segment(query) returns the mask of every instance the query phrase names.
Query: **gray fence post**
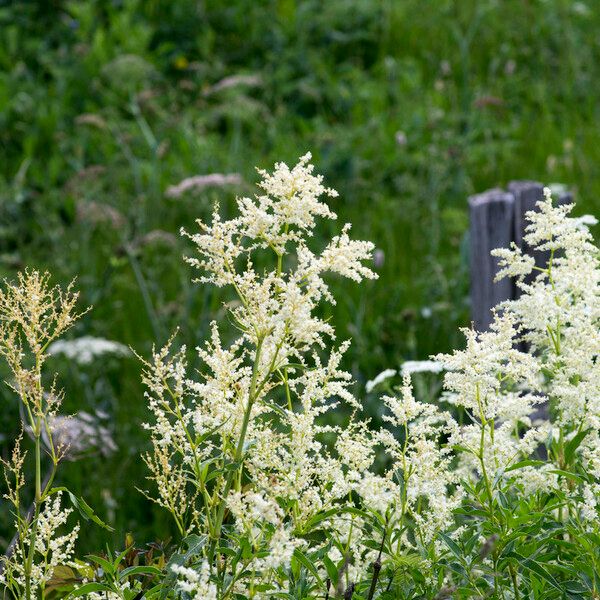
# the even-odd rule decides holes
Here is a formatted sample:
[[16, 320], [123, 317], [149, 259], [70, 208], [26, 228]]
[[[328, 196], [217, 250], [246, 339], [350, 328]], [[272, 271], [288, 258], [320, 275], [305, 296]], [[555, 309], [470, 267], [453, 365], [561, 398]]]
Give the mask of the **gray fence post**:
[[525, 253], [528, 250], [523, 240], [527, 223], [525, 216], [528, 211], [535, 210], [537, 202], [543, 198], [543, 185], [534, 181], [511, 181], [508, 185], [508, 192], [514, 196], [515, 211], [514, 234], [514, 241], [518, 247], [522, 248]]
[[[543, 198], [543, 184], [533, 181], [511, 181], [508, 185], [508, 191], [494, 189], [469, 197], [470, 227], [471, 281], [471, 306], [472, 320], [476, 330], [487, 330], [491, 322], [491, 309], [501, 301], [518, 297], [519, 291], [512, 281], [507, 278], [495, 283], [494, 278], [498, 270], [497, 260], [489, 254], [494, 248], [508, 247], [512, 241], [525, 252], [533, 255], [537, 266], [544, 267], [548, 260], [548, 253], [533, 251], [527, 247], [524, 237], [527, 222], [525, 216], [527, 212], [536, 209], [536, 203]], [[556, 200], [557, 204], [572, 203], [572, 194], [563, 191]]]
[[476, 330], [486, 330], [491, 322], [491, 310], [496, 304], [513, 296], [513, 282], [507, 278], [495, 283], [494, 278], [498, 270], [498, 262], [490, 253], [496, 247], [508, 247], [513, 238], [514, 224], [514, 196], [498, 188], [469, 197], [470, 219], [471, 299], [472, 317]]

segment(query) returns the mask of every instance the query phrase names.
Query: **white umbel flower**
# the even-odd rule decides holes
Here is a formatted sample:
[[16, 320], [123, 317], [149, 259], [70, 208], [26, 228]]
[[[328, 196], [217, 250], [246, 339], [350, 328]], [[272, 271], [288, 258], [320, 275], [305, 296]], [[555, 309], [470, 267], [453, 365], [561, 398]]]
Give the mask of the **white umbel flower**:
[[440, 361], [426, 360], [420, 361], [406, 361], [402, 364], [401, 371], [403, 375], [411, 375], [415, 373], [429, 372], [430, 373], [441, 373], [444, 369], [443, 365]]
[[119, 342], [91, 336], [83, 336], [70, 340], [59, 340], [54, 342], [49, 346], [47, 351], [49, 355], [63, 355], [72, 360], [82, 365], [87, 365], [92, 363], [99, 357], [105, 355], [126, 356], [130, 354], [129, 348]]
[[365, 388], [367, 393], [371, 393], [376, 387], [388, 379], [394, 377], [397, 373], [397, 371], [393, 369], [386, 369], [378, 374], [373, 380], [367, 381]]

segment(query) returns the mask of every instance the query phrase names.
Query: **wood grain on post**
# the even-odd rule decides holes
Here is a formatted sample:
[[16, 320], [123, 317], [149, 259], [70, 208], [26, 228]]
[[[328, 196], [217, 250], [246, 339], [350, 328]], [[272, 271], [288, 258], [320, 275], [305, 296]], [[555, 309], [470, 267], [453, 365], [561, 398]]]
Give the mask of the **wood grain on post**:
[[498, 282], [494, 282], [494, 278], [498, 271], [498, 259], [490, 255], [492, 249], [509, 246], [514, 237], [515, 206], [514, 195], [497, 188], [482, 193], [469, 197], [470, 219], [471, 290], [472, 318], [476, 329], [482, 331], [488, 329], [492, 319], [491, 309], [500, 302], [512, 298], [514, 294], [514, 285], [511, 279], [505, 278]]
[[525, 252], [529, 251], [523, 239], [527, 225], [526, 212], [535, 210], [537, 202], [543, 198], [543, 184], [533, 181], [511, 181], [508, 185], [508, 190], [514, 197], [515, 208], [514, 229], [514, 243]]

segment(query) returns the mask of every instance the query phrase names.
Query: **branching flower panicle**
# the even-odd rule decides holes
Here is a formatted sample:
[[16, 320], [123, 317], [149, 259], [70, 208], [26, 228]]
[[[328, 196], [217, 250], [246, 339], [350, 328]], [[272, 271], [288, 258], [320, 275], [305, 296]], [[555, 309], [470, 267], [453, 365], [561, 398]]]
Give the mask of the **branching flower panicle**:
[[[68, 450], [54, 434], [58, 423], [63, 422], [57, 414], [64, 394], [56, 387], [56, 375], [48, 386], [44, 386], [43, 373], [50, 345], [69, 329], [82, 314], [75, 311], [78, 295], [71, 284], [64, 290], [57, 286], [50, 286], [49, 275], [32, 270], [19, 273], [15, 283], [6, 282], [0, 292], [0, 353], [5, 359], [12, 374], [12, 381], [7, 382], [19, 398], [24, 416], [23, 430], [34, 440], [35, 471], [31, 482], [26, 476], [20, 438], [16, 441], [11, 460], [3, 464], [9, 492], [5, 497], [12, 503], [16, 533], [3, 559], [2, 576], [4, 584], [17, 597], [29, 599], [44, 594], [44, 587], [51, 577], [56, 567], [70, 564], [78, 531], [77, 525], [62, 536], [59, 532], [65, 525], [71, 509], [61, 509], [61, 493], [52, 487], [60, 461]], [[33, 504], [28, 511], [23, 502], [21, 491], [28, 482], [35, 488]], [[45, 469], [43, 462], [50, 462]]]
[[[350, 224], [318, 253], [307, 245], [319, 218], [336, 219], [336, 215], [321, 198], [338, 196], [336, 192], [324, 186], [322, 176], [315, 174], [307, 153], [293, 169], [279, 162], [271, 174], [261, 170], [260, 195], [237, 200], [238, 216], [224, 221], [216, 208], [210, 225], [199, 221], [200, 233], [184, 233], [194, 244], [198, 255], [185, 260], [200, 272], [199, 281], [230, 287], [238, 300], [230, 309], [231, 319], [241, 333], [228, 347], [223, 342], [216, 323], [212, 323], [210, 340], [197, 350], [204, 365], [200, 381], [186, 375], [185, 350], [173, 355], [167, 346], [146, 363], [145, 383], [154, 420], [149, 426], [155, 451], [145, 459], [158, 488], [157, 502], [170, 510], [181, 532], [207, 535], [203, 562], [213, 573], [216, 545], [234, 543], [224, 526], [232, 520], [238, 536], [245, 536], [257, 553], [242, 566], [278, 589], [276, 570], [289, 566], [294, 549], [306, 545], [303, 535], [316, 515], [339, 505], [356, 486], [358, 470], [365, 473], [373, 459], [356, 461], [364, 447], [336, 428], [319, 424], [320, 417], [334, 408], [340, 400], [356, 408], [360, 406], [349, 389], [353, 379], [339, 366], [349, 343], [345, 342], [327, 356], [325, 350], [336, 335], [331, 325], [315, 314], [322, 301], [334, 302], [324, 275], [332, 273], [358, 281], [377, 277], [364, 263], [374, 250], [371, 243], [349, 239]], [[232, 567], [227, 576], [233, 578], [231, 591], [247, 584], [238, 568]], [[340, 434], [337, 450], [326, 443], [327, 436]], [[255, 265], [266, 262], [272, 266], [260, 271]]]

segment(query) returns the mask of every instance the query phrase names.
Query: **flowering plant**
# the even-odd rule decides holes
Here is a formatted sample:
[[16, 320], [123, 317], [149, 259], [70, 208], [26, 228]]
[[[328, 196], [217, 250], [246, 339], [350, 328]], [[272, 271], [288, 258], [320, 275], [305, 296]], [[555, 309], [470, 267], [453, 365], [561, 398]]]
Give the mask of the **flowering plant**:
[[[62, 508], [63, 489], [52, 487], [59, 463], [69, 450], [56, 439], [54, 425], [63, 395], [53, 382], [45, 389], [42, 375], [49, 345], [70, 327], [80, 315], [74, 312], [78, 294], [71, 291], [71, 286], [65, 291], [49, 285], [48, 277], [33, 270], [20, 274], [17, 284], [8, 284], [0, 294], [0, 354], [7, 360], [13, 379], [9, 384], [19, 398], [25, 431], [34, 440], [34, 499], [29, 511], [24, 507], [25, 455], [21, 448], [22, 434], [17, 440], [10, 460], [2, 460], [7, 488], [5, 499], [12, 504], [16, 533], [0, 565], [2, 569], [0, 580], [14, 596], [28, 598], [41, 596], [57, 565], [70, 565], [79, 526], [72, 526], [66, 534], [60, 535], [58, 530], [65, 525], [72, 510]], [[44, 453], [48, 464], [45, 477], [42, 464]]]
[[[154, 449], [144, 458], [158, 489], [153, 499], [170, 511], [182, 536], [192, 535], [198, 554], [189, 567], [177, 556], [172, 567], [180, 590], [204, 598], [227, 598], [243, 593], [265, 596], [284, 592], [290, 585], [290, 567], [302, 588], [325, 591], [326, 574], [312, 564], [314, 552], [333, 567], [344, 560], [346, 587], [365, 566], [365, 549], [357, 540], [364, 516], [348, 500], [373, 463], [372, 443], [362, 422], [351, 423], [347, 429], [324, 424], [323, 417], [342, 401], [357, 410], [360, 405], [348, 389], [352, 379], [340, 366], [348, 341], [327, 353], [327, 342], [335, 338], [332, 326], [315, 314], [319, 303], [334, 300], [323, 276], [332, 272], [357, 281], [376, 276], [363, 262], [370, 257], [373, 244], [349, 239], [349, 224], [317, 254], [307, 245], [318, 218], [337, 218], [320, 197], [338, 195], [324, 186], [305, 155], [293, 169], [278, 163], [273, 174], [262, 172], [261, 195], [237, 200], [239, 216], [223, 222], [216, 209], [210, 226], [199, 221], [200, 233], [186, 234], [195, 244], [199, 256], [186, 260], [201, 272], [200, 281], [231, 288], [237, 298], [229, 313], [239, 335], [228, 347], [223, 344], [217, 324], [213, 323], [210, 341], [197, 351], [207, 368], [199, 381], [188, 377], [184, 349], [172, 354], [170, 342], [147, 362], [144, 377], [154, 421], [148, 424]], [[313, 572], [303, 573], [308, 564]]]
[[[338, 598], [364, 600], [471, 598], [517, 599], [594, 598], [600, 593], [600, 522], [597, 504], [600, 490], [599, 254], [585, 223], [569, 216], [572, 206], [553, 207], [550, 191], [529, 216], [526, 244], [549, 257], [543, 269], [516, 247], [494, 251], [502, 266], [498, 277], [515, 276], [520, 295], [496, 308], [490, 331], [465, 330], [466, 348], [403, 366], [401, 386], [391, 386], [397, 370], [387, 369], [368, 383], [369, 392], [385, 385], [383, 427], [375, 430], [361, 415], [361, 404], [351, 391], [352, 378], [341, 366], [349, 342], [336, 343], [332, 325], [318, 315], [321, 303], [335, 303], [326, 277], [337, 274], [358, 281], [377, 277], [364, 262], [371, 258], [372, 243], [350, 240], [348, 224], [322, 249], [310, 247], [317, 218], [336, 219], [322, 198], [337, 196], [314, 171], [306, 154], [294, 168], [278, 163], [272, 173], [261, 171], [260, 194], [237, 200], [238, 216], [224, 221], [216, 208], [210, 225], [199, 221], [199, 233], [182, 232], [193, 242], [197, 254], [185, 260], [200, 272], [199, 281], [231, 290], [234, 299], [226, 305], [236, 334], [229, 344], [215, 322], [208, 341], [196, 350], [204, 368], [191, 374], [186, 348], [175, 349], [175, 337], [144, 361], [143, 379], [151, 418], [146, 425], [153, 448], [144, 456], [152, 486], [141, 492], [169, 512], [179, 535], [174, 553], [154, 565], [125, 566], [126, 553], [90, 557], [91, 571], [72, 559], [77, 529], [57, 535], [69, 515], [61, 506], [61, 488], [51, 488], [61, 451], [51, 439], [58, 395], [54, 387], [43, 393], [41, 371], [48, 345], [72, 323], [75, 295], [48, 286], [46, 277], [27, 272], [2, 295], [2, 352], [9, 362], [35, 445], [35, 498], [32, 515], [23, 516], [24, 459], [19, 442], [4, 468], [17, 520], [18, 547], [5, 561], [4, 585], [15, 598], [45, 596], [45, 585], [60, 567], [71, 565], [82, 574], [70, 594], [95, 598], [167, 597], [223, 600], [237, 598]], [[423, 371], [444, 372], [444, 392], [435, 403], [416, 398], [411, 379]], [[41, 443], [48, 437], [51, 478], [41, 485]], [[344, 402], [352, 414], [343, 427], [327, 418]], [[84, 502], [67, 493], [85, 517], [99, 521]], [[24, 363], [25, 341], [33, 359]]]

